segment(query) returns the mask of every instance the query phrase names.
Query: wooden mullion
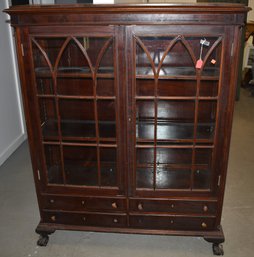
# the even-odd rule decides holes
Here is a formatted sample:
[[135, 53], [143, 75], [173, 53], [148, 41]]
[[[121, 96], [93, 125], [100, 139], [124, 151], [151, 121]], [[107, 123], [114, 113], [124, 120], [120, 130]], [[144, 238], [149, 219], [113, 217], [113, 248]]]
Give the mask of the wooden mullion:
[[157, 130], [158, 112], [158, 101], [157, 97], [158, 79], [158, 75], [155, 74], [155, 85], [154, 91], [155, 95], [154, 104], [154, 117], [155, 115], [154, 124], [154, 168], [153, 181], [153, 185], [154, 191], [156, 188], [156, 181], [157, 163]]
[[62, 140], [63, 142], [61, 127], [61, 121], [59, 107], [59, 99], [57, 97], [57, 76], [56, 71], [55, 69], [52, 75], [53, 77], [54, 90], [55, 100], [54, 98], [56, 111], [57, 117], [57, 121], [58, 133], [60, 145], [59, 144], [60, 149], [61, 167], [61, 168], [63, 179], [64, 184], [66, 184], [66, 177], [64, 165], [64, 160], [63, 149]]
[[97, 100], [97, 96], [96, 98], [97, 92], [96, 93], [97, 85], [97, 78], [95, 72], [93, 75], [93, 86], [94, 104], [94, 115], [95, 119], [96, 137], [96, 142], [97, 158], [97, 162], [98, 182], [99, 188], [101, 185], [101, 172], [100, 155], [99, 138], [99, 126], [98, 115]]
[[200, 89], [201, 73], [198, 69], [197, 72], [197, 84], [196, 95], [195, 106], [195, 110], [193, 134], [193, 142], [192, 159], [191, 177], [191, 181], [190, 186], [192, 191], [193, 190], [194, 180], [195, 165], [196, 153], [195, 147], [197, 142], [197, 134], [198, 120], [199, 102], [199, 93]]

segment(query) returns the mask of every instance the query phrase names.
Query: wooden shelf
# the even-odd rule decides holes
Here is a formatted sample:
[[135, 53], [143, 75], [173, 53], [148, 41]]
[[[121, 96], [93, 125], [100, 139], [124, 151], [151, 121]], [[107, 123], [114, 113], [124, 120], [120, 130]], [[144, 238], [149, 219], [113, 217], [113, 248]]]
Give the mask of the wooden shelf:
[[[161, 122], [159, 121], [157, 125], [157, 141], [160, 142], [160, 140], [167, 140], [173, 142], [177, 142], [179, 139], [182, 142], [192, 142], [183, 140], [194, 140], [194, 122], [179, 122], [167, 121]], [[154, 126], [155, 126], [153, 121], [145, 121], [139, 120], [136, 125], [136, 136], [138, 143], [140, 139], [154, 139]], [[214, 123], [198, 123], [197, 128], [197, 133], [196, 137], [199, 139], [210, 139], [213, 137]]]
[[[189, 80], [193, 80], [197, 79], [197, 77], [196, 70], [192, 67], [165, 67], [164, 69], [160, 71], [159, 78], [160, 79], [172, 79]], [[218, 68], [206, 68], [202, 71], [201, 75], [201, 79], [204, 80], [218, 80], [220, 72]], [[139, 79], [150, 79], [154, 78], [154, 76], [152, 68], [148, 67], [136, 67], [136, 78]]]
[[[93, 77], [91, 72], [89, 69], [80, 67], [60, 67], [57, 71], [56, 76], [60, 78], [91, 78]], [[40, 68], [35, 68], [35, 74], [37, 78], [52, 78], [52, 73], [48, 67], [38, 67]], [[97, 70], [96, 77], [101, 78], [114, 78], [114, 72], [112, 68], [100, 68], [98, 72]]]
[[[61, 128], [62, 140], [71, 141], [92, 141], [96, 142], [96, 136], [95, 121], [67, 120], [62, 120], [60, 124]], [[104, 131], [100, 136], [99, 140], [102, 141], [112, 142], [116, 142], [116, 138], [115, 134], [116, 128], [115, 122], [107, 121], [99, 121], [99, 131]], [[60, 140], [60, 137], [58, 133], [58, 124], [57, 120], [48, 120], [42, 125], [42, 129], [44, 141], [53, 140]]]

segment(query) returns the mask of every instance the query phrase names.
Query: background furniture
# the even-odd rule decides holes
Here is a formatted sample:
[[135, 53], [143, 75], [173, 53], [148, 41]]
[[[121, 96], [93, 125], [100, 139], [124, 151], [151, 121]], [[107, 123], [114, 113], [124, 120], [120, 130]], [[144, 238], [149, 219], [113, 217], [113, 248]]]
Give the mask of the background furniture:
[[[221, 224], [221, 218], [236, 85], [241, 32], [248, 9], [242, 5], [211, 5], [117, 5], [94, 5], [13, 7], [5, 11], [11, 15], [11, 24], [15, 27], [17, 48], [31, 154], [41, 219], [36, 231], [40, 234], [39, 245], [47, 245], [48, 235], [58, 229], [85, 230], [112, 232], [199, 236], [213, 243], [214, 254], [221, 255], [223, 251], [220, 245], [224, 240]], [[194, 68], [200, 58], [204, 61], [200, 68]], [[206, 42], [201, 55], [201, 41]]]

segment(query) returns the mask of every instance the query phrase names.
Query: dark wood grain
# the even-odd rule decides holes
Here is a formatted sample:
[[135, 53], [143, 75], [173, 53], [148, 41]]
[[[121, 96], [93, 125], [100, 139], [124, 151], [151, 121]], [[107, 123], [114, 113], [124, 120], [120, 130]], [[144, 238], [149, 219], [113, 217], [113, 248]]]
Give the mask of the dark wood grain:
[[[38, 245], [45, 246], [48, 241], [48, 235], [59, 229], [106, 232], [199, 236], [218, 247], [224, 240], [221, 222], [233, 113], [237, 68], [240, 47], [239, 40], [249, 7], [236, 4], [135, 4], [131, 5], [72, 5], [18, 6], [5, 10], [11, 17], [11, 24], [15, 29], [17, 51], [30, 150], [41, 219], [36, 231], [40, 236]], [[211, 44], [203, 49], [201, 69], [194, 68], [200, 53], [200, 40], [206, 38]]]

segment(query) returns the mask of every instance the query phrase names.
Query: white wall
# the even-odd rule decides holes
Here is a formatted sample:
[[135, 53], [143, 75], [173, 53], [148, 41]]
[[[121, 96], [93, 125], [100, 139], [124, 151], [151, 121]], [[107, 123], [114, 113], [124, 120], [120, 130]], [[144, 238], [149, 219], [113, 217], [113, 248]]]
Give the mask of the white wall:
[[252, 9], [248, 14], [248, 21], [254, 21], [254, 0], [249, 0], [249, 7], [253, 8]]
[[0, 166], [7, 159], [26, 138], [26, 132], [25, 132], [23, 115], [22, 106], [20, 98], [19, 80], [18, 75], [16, 61], [12, 32], [10, 25], [5, 22], [9, 19], [8, 15], [4, 14], [2, 10], [8, 7], [8, 0], [2, 0], [0, 3]]

